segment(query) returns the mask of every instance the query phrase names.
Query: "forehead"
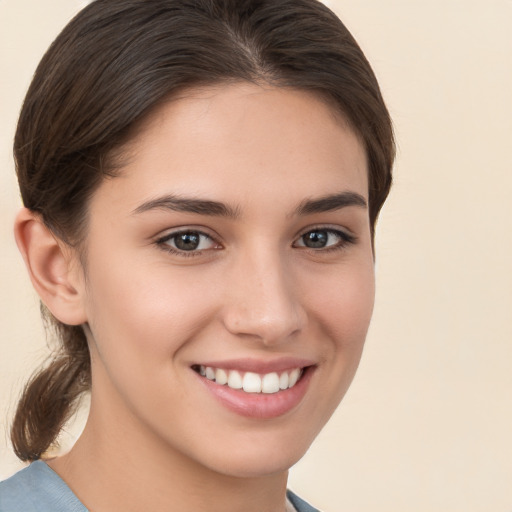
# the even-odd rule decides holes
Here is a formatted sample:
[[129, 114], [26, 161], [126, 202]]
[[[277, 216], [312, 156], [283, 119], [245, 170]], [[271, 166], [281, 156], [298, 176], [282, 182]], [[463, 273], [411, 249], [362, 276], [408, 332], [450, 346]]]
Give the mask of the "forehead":
[[299, 90], [242, 83], [212, 87], [192, 89], [162, 105], [146, 119], [125, 149], [127, 158], [118, 178], [106, 181], [99, 191], [99, 196], [107, 195], [110, 202], [119, 200], [136, 208], [142, 197], [148, 198], [164, 192], [205, 197], [212, 196], [227, 202], [240, 204], [265, 197], [295, 200], [301, 196], [316, 196], [349, 189], [367, 197], [367, 165], [365, 152], [361, 141], [345, 120], [325, 101], [313, 94]]

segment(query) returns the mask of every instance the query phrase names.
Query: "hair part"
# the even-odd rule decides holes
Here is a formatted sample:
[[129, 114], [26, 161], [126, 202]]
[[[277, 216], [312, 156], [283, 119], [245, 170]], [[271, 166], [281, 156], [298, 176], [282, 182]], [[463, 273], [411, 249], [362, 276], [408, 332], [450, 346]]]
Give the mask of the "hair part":
[[[367, 154], [369, 191], [369, 214], [372, 233], [380, 210], [389, 192], [395, 149], [391, 122], [373, 71], [357, 43], [339, 19], [318, 0], [96, 0], [83, 9], [64, 29], [50, 47], [39, 64], [23, 104], [14, 141], [15, 162], [22, 198], [26, 207], [40, 215], [46, 226], [65, 242], [80, 251], [87, 232], [88, 202], [104, 179], [115, 177], [122, 167], [123, 147], [136, 133], [141, 122], [160, 105], [190, 88], [245, 81], [308, 91], [334, 105], [362, 141]], [[49, 320], [56, 329], [61, 347], [50, 363], [33, 376], [25, 388], [12, 425], [11, 436], [16, 454], [20, 459], [31, 461], [42, 457], [53, 443], [81, 394], [91, 386], [90, 357], [83, 327], [61, 324], [48, 313]]]

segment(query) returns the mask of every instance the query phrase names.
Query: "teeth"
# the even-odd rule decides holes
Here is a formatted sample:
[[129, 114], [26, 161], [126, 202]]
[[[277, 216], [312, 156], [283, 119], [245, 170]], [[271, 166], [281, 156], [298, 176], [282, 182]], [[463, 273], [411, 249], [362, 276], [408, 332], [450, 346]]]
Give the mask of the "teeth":
[[237, 371], [230, 371], [229, 373], [227, 385], [231, 388], [234, 389], [242, 389], [243, 385], [242, 378], [239, 372]]
[[284, 372], [285, 373], [282, 373], [279, 379], [279, 388], [283, 390], [288, 388], [289, 386], [289, 377], [288, 373]]
[[[277, 393], [280, 389], [280, 379], [277, 373], [270, 373], [263, 376], [261, 388], [263, 393]], [[288, 375], [285, 372], [284, 375]]]
[[217, 369], [215, 372], [215, 381], [220, 385], [224, 385], [228, 383], [228, 376], [226, 371], [222, 369]]
[[248, 393], [259, 393], [270, 394], [291, 388], [296, 384], [302, 374], [302, 368], [297, 368], [279, 374], [275, 372], [261, 375], [253, 372], [245, 372], [245, 374], [235, 370], [226, 370], [219, 368], [206, 367], [201, 365], [198, 371], [204, 377], [215, 382], [220, 385], [226, 385], [232, 389], [241, 390]]
[[243, 381], [243, 391], [250, 393], [261, 393], [262, 381], [261, 377], [257, 374], [251, 372], [247, 372], [244, 376]]
[[299, 378], [300, 374], [300, 369], [295, 369], [293, 370], [292, 370], [289, 376], [289, 387], [293, 387], [295, 385]]

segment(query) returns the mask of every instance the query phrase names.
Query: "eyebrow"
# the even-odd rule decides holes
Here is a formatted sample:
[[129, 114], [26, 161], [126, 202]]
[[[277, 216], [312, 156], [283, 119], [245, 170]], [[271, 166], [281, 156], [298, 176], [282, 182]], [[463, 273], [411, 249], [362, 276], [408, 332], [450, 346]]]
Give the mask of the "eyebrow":
[[[170, 194], [157, 198], [146, 201], [135, 209], [131, 214], [137, 214], [156, 209], [190, 213], [212, 216], [224, 217], [232, 219], [236, 219], [240, 217], [240, 209], [232, 207], [223, 203], [211, 200], [182, 197]], [[349, 191], [328, 195], [315, 199], [307, 199], [301, 202], [294, 212], [297, 215], [301, 216], [338, 210], [350, 206], [355, 206], [363, 208], [367, 208], [367, 203], [364, 197], [357, 193]]]
[[133, 210], [132, 214], [139, 214], [147, 211], [156, 209], [192, 213], [203, 215], [225, 217], [235, 219], [239, 217], [239, 210], [217, 201], [182, 197], [171, 194], [147, 201], [142, 204]]
[[309, 215], [317, 213], [321, 213], [338, 210], [346, 207], [355, 206], [363, 208], [367, 208], [367, 201], [363, 196], [354, 192], [346, 191], [344, 192], [328, 195], [315, 199], [307, 199], [300, 203], [295, 212], [298, 215]]

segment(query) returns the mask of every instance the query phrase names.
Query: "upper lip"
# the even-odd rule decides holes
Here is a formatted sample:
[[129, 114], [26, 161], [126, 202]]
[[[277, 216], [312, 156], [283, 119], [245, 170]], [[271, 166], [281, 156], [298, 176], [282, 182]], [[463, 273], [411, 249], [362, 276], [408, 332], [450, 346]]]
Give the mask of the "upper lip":
[[303, 368], [315, 365], [315, 362], [307, 359], [291, 357], [285, 357], [271, 360], [266, 360], [247, 358], [234, 359], [218, 361], [209, 361], [195, 364], [207, 367], [229, 370], [236, 370], [244, 372], [250, 372], [264, 374], [275, 372], [281, 372], [291, 370], [297, 368]]

